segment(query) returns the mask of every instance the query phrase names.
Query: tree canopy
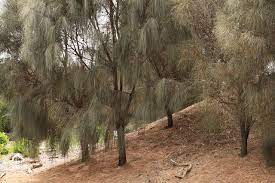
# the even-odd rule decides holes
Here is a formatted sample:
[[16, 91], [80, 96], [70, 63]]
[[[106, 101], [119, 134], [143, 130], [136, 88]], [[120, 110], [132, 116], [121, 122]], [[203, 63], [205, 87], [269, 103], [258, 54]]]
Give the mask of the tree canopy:
[[266, 0], [225, 0], [221, 1], [213, 0], [75, 0], [7, 0], [0, 20], [0, 51], [2, 55], [0, 66], [1, 77], [0, 82], [1, 94], [9, 104], [11, 124], [17, 137], [27, 139], [37, 146], [43, 141], [48, 140], [54, 149], [61, 149], [63, 156], [70, 150], [72, 140], [76, 137], [81, 147], [83, 161], [87, 160], [95, 149], [103, 130], [105, 147], [108, 148], [115, 133], [117, 140], [120, 167], [127, 162], [125, 135], [127, 125], [141, 120], [145, 123], [167, 115], [169, 129], [173, 127], [173, 113], [196, 102], [214, 100], [223, 105], [233, 116], [240, 129], [241, 145], [241, 156], [247, 155], [247, 146], [250, 130], [256, 123], [260, 125], [268, 149], [275, 144], [272, 134], [274, 129], [274, 69], [275, 39], [275, 2]]

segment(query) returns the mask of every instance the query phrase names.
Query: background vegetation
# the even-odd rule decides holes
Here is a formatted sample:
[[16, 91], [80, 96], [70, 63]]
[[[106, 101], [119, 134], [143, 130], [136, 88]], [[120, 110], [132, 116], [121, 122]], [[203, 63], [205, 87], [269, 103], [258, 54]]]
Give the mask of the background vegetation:
[[[274, 134], [274, 99], [275, 9], [275, 2], [267, 0], [115, 0], [7, 0], [1, 17], [0, 28], [0, 50], [3, 56], [0, 63], [1, 81], [0, 86], [2, 95], [10, 106], [10, 111], [0, 105], [0, 122], [0, 128], [5, 131], [10, 131], [9, 122], [10, 118], [13, 133], [19, 139], [26, 139], [33, 149], [33, 155], [37, 155], [37, 148], [42, 141], [48, 141], [53, 149], [59, 149], [65, 156], [72, 145], [75, 136], [81, 147], [81, 161], [87, 161], [99, 142], [104, 142], [106, 149], [110, 148], [113, 139], [117, 140], [118, 158], [120, 167], [127, 162], [126, 151], [125, 134], [128, 124], [143, 124], [167, 115], [167, 128], [173, 128], [173, 113], [183, 108], [200, 101], [207, 103], [202, 119], [202, 132], [217, 133], [229, 126], [216, 109], [220, 108], [231, 116], [230, 122], [239, 128], [241, 156], [246, 156], [250, 131], [253, 127], [261, 131], [267, 163], [273, 162], [271, 154], [272, 148], [275, 144]], [[15, 150], [22, 152], [26, 151], [20, 146], [26, 141], [17, 141]]]

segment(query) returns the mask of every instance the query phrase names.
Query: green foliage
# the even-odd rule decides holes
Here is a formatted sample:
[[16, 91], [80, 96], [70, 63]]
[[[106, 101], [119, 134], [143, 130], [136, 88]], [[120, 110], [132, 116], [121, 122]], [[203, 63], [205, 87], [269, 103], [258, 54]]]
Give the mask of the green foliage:
[[24, 155], [25, 156], [29, 156], [28, 147], [27, 149], [28, 144], [26, 140], [18, 140], [14, 142], [13, 147], [13, 152], [16, 153], [20, 153]]
[[[39, 0], [9, 0], [6, 4], [0, 24], [0, 52], [10, 54], [11, 59], [3, 60], [0, 68], [4, 75], [0, 79], [1, 89], [11, 104], [11, 119], [15, 135], [21, 139], [15, 143], [14, 150], [29, 156], [37, 156], [40, 141], [48, 140], [52, 150], [60, 149], [64, 156], [77, 138], [86, 157], [96, 144], [106, 142], [115, 129], [132, 130], [145, 121], [149, 121], [177, 111], [200, 100], [202, 89], [207, 99], [211, 98], [225, 105], [236, 117], [237, 122], [244, 118], [250, 128], [255, 120], [274, 121], [272, 104], [268, 103], [272, 89], [266, 86], [272, 85], [270, 81], [262, 83], [267, 77], [266, 67], [274, 58], [274, 2], [263, 0], [205, 0], [96, 0], [92, 1], [84, 0], [57, 1]], [[201, 117], [200, 128], [206, 133], [219, 133], [222, 129], [224, 121], [217, 110], [207, 106]], [[0, 103], [0, 129], [5, 131], [9, 128], [6, 107]]]
[[9, 138], [8, 137], [5, 133], [1, 132], [0, 133], [0, 144], [7, 145], [8, 141], [9, 143]]
[[6, 104], [1, 100], [0, 101], [0, 132], [9, 132], [11, 131], [11, 127], [10, 120], [8, 116], [8, 108]]
[[[247, 154], [247, 141], [250, 130], [256, 121], [260, 122], [264, 126], [270, 126], [267, 128], [263, 128], [263, 137], [265, 138], [271, 134], [275, 134], [273, 126], [274, 122], [274, 110], [270, 111], [272, 108], [268, 100], [274, 102], [272, 95], [269, 95], [272, 90], [272, 83], [268, 75], [267, 68], [269, 64], [274, 62], [274, 40], [275, 36], [274, 32], [275, 14], [275, 5], [274, 1], [257, 0], [253, 1], [245, 0], [226, 0], [223, 8], [217, 13], [217, 19], [214, 31], [219, 45], [225, 56], [226, 61], [216, 64], [217, 67], [212, 67], [212, 81], [214, 80], [218, 83], [217, 92], [214, 97], [222, 103], [226, 104], [229, 110], [235, 117], [237, 123], [240, 127], [242, 141], [241, 150], [241, 155], [244, 156]], [[258, 113], [262, 113], [261, 118]], [[252, 102], [256, 100], [258, 102]], [[268, 116], [267, 118], [262, 116]]]
[[106, 135], [106, 128], [103, 126], [99, 126], [98, 125], [97, 130], [99, 137], [98, 143], [100, 144], [104, 144], [104, 140]]
[[72, 137], [72, 131], [71, 133], [70, 129], [65, 129], [65, 131], [62, 136], [61, 138], [60, 145], [60, 149], [63, 156], [65, 156], [69, 150], [71, 145]]
[[37, 144], [34, 144], [34, 142], [24, 139], [20, 139], [15, 141], [12, 147], [12, 151], [15, 153], [20, 153], [24, 155], [26, 157], [30, 157], [34, 158], [37, 157], [39, 152], [38, 151]]
[[19, 59], [20, 52], [19, 52], [21, 44], [22, 44], [22, 25], [20, 21], [19, 14], [18, 0], [9, 0], [4, 2], [4, 9], [3, 13], [1, 10], [1, 14], [0, 21], [1, 19], [0, 30], [0, 53], [1, 51], [3, 57], [9, 57], [16, 60]]
[[8, 145], [9, 139], [8, 137], [5, 133], [1, 132], [0, 133], [0, 154], [4, 155], [7, 154], [8, 154], [8, 149], [6, 147], [7, 143]]
[[33, 98], [33, 101], [29, 101], [22, 99], [24, 98], [20, 98], [15, 100], [15, 103], [12, 112], [12, 117], [14, 133], [19, 137], [21, 138], [32, 139], [41, 140], [39, 139], [44, 139], [48, 136], [51, 125], [48, 116], [48, 111], [46, 105], [41, 101], [35, 101]]
[[5, 155], [9, 154], [9, 150], [5, 147], [3, 149], [2, 147], [1, 154], [1, 155]]

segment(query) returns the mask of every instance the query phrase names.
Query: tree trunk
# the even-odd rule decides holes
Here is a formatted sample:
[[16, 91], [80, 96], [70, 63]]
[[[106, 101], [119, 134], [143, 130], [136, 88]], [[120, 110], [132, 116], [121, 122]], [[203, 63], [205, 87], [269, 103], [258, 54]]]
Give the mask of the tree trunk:
[[268, 167], [275, 166], [275, 153], [274, 155], [275, 142], [273, 138], [269, 136], [267, 137], [269, 138], [265, 138], [263, 144], [263, 152], [265, 160], [266, 160], [266, 164]]
[[88, 144], [81, 142], [81, 161], [84, 162], [88, 160], [89, 160], [90, 156], [89, 152], [89, 148]]
[[121, 124], [117, 126], [117, 131], [118, 141], [119, 157], [119, 161], [118, 166], [122, 166], [126, 164], [127, 161], [126, 156], [126, 152], [125, 135], [125, 130], [124, 125]]
[[241, 157], [245, 157], [248, 153], [247, 147], [249, 134], [250, 132], [250, 127], [248, 123], [246, 121], [242, 120], [241, 120], [240, 124], [241, 140], [241, 148], [240, 155]]
[[173, 118], [171, 110], [168, 108], [166, 108], [166, 111], [168, 123], [167, 128], [172, 128], [173, 126]]
[[105, 147], [105, 151], [109, 150], [110, 148], [110, 130], [108, 126], [105, 131], [104, 143]]

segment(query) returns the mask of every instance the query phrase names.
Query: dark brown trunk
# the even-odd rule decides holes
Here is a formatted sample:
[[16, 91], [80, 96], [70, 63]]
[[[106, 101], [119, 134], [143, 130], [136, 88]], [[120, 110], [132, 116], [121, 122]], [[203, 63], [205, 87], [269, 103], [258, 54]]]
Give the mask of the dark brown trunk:
[[269, 137], [264, 139], [263, 146], [263, 151], [264, 157], [266, 161], [266, 164], [268, 167], [275, 166], [275, 143], [274, 139], [271, 140], [269, 135]]
[[119, 161], [118, 166], [122, 166], [126, 164], [127, 161], [126, 156], [126, 152], [125, 135], [125, 130], [124, 125], [118, 125], [117, 128], [118, 143], [119, 157]]
[[90, 157], [89, 152], [89, 148], [88, 144], [84, 143], [81, 143], [81, 161], [84, 162], [88, 160], [89, 160]]
[[167, 128], [172, 128], [173, 126], [173, 118], [171, 110], [168, 108], [166, 108], [166, 111], [168, 123]]
[[248, 124], [246, 123], [247, 122], [242, 120], [240, 125], [241, 139], [241, 146], [240, 155], [241, 157], [245, 157], [248, 153], [247, 147], [249, 134], [250, 132], [250, 128]]
[[115, 21], [114, 18], [114, 13], [115, 13], [113, 0], [109, 0], [109, 17], [111, 29], [112, 35], [113, 44], [114, 46], [117, 40], [116, 35]]

